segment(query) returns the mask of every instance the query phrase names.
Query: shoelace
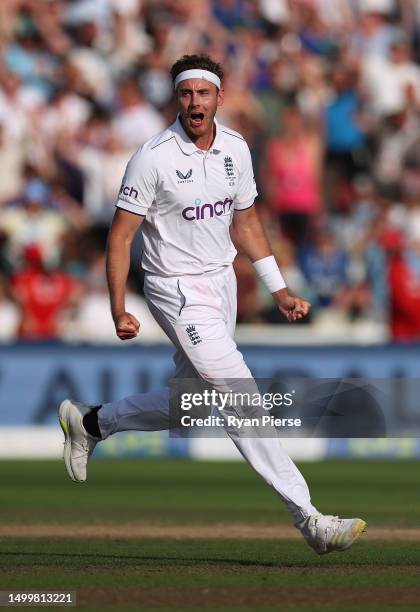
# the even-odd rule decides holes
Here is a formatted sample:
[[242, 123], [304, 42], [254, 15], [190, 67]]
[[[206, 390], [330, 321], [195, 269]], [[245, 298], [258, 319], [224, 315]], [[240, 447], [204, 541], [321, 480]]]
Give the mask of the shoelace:
[[72, 451], [74, 459], [78, 459], [82, 458], [86, 455], [89, 455], [92, 451], [96, 444], [90, 441], [91, 440], [87, 440], [82, 443], [77, 442], [73, 442], [73, 447]]
[[[329, 532], [332, 532], [332, 535], [335, 535], [339, 530], [344, 522], [345, 521], [337, 516], [332, 516], [328, 525], [326, 525], [325, 529], [325, 533], [326, 537], [329, 537]], [[318, 518], [317, 523], [320, 522]]]
[[326, 528], [326, 534], [327, 538], [329, 535], [328, 531], [331, 531], [331, 535], [335, 535], [337, 534], [344, 523], [344, 520], [340, 518], [337, 516], [333, 516], [331, 522]]
[[[96, 441], [92, 440], [88, 437], [84, 437], [83, 442], [78, 442], [72, 441], [73, 449], [73, 459], [80, 459], [86, 455], [90, 456], [92, 452], [96, 445]], [[82, 418], [80, 418], [79, 426], [83, 428]], [[76, 454], [75, 452], [76, 449]]]
[[72, 447], [73, 445], [72, 451], [73, 457], [76, 459], [82, 458], [84, 456], [89, 453], [89, 447], [87, 443], [82, 444], [75, 442], [74, 441]]

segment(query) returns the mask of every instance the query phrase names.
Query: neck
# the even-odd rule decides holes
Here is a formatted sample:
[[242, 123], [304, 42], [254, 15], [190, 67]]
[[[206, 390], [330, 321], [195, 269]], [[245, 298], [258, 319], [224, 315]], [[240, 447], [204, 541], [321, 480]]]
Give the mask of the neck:
[[204, 150], [209, 150], [215, 138], [216, 134], [216, 126], [214, 122], [208, 131], [202, 135], [196, 135], [190, 132], [184, 124], [181, 118], [179, 118], [182, 126], [185, 132], [190, 139], [199, 149]]

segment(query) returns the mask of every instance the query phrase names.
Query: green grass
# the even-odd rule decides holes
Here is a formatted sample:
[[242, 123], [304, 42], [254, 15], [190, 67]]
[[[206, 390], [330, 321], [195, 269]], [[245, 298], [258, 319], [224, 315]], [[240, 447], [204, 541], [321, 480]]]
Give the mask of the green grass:
[[[264, 600], [264, 594], [284, 602], [281, 609], [295, 609], [300, 599], [326, 604], [340, 596], [344, 599], [343, 603], [358, 605], [360, 610], [380, 609], [371, 601], [373, 593], [378, 595], [378, 602], [387, 600], [390, 592], [395, 605], [413, 605], [418, 601], [420, 554], [417, 544], [383, 543], [372, 548], [362, 542], [344, 555], [317, 557], [301, 543], [284, 541], [275, 543], [225, 541], [221, 542], [201, 540], [184, 542], [176, 541], [148, 540], [141, 541], [59, 540], [42, 541], [35, 539], [1, 541], [3, 570], [0, 574], [0, 589], [76, 590], [80, 601], [89, 609], [96, 596], [103, 606], [116, 591], [129, 602], [133, 596], [142, 599], [148, 609], [153, 608], [153, 593], [167, 594], [169, 601], [174, 594], [178, 600], [183, 592], [193, 605], [202, 597], [204, 606], [213, 609], [212, 601], [225, 594], [228, 599], [234, 594], [246, 601], [257, 596]], [[243, 612], [255, 609], [251, 606], [240, 607]], [[167, 609], [190, 609], [189, 605]], [[279, 609], [274, 605], [266, 610]], [[364, 599], [368, 594], [369, 600], [364, 604]], [[310, 609], [301, 605], [298, 609]]]
[[[420, 599], [420, 547], [417, 541], [362, 541], [345, 553], [318, 557], [301, 541], [229, 540], [229, 523], [265, 524], [290, 523], [290, 519], [273, 492], [243, 463], [204, 463], [183, 461], [149, 461], [100, 460], [91, 462], [88, 483], [77, 485], [66, 479], [61, 462], [1, 462], [0, 521], [2, 525], [26, 525], [43, 523], [118, 524], [129, 522], [176, 525], [226, 523], [226, 540], [187, 539], [14, 538], [0, 537], [0, 589], [76, 590], [79, 608], [86, 610], [169, 610], [245, 612], [271, 610], [342, 612], [416, 610]], [[336, 462], [303, 464], [301, 469], [310, 484], [314, 503], [324, 512], [363, 516], [371, 526], [420, 527], [420, 506], [419, 467], [417, 462]]]
[[[66, 478], [62, 462], [0, 462], [1, 483], [0, 496], [0, 522], [13, 523], [30, 522], [107, 523], [140, 521], [173, 524], [194, 524], [225, 522], [271, 524], [290, 523], [289, 516], [275, 494], [244, 463], [228, 462], [194, 462], [183, 460], [130, 461], [126, 460], [96, 460], [90, 464], [88, 483], [74, 484]], [[321, 463], [307, 463], [300, 467], [310, 485], [314, 504], [323, 512], [353, 516], [361, 515], [372, 525], [389, 525], [401, 527], [420, 526], [420, 509], [419, 464], [415, 462], [357, 461], [336, 461]]]

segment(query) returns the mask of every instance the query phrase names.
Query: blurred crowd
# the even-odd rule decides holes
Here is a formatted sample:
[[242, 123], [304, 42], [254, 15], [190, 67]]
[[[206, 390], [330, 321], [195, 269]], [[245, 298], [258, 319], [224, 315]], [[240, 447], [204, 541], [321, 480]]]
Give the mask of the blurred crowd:
[[[338, 314], [346, 321], [367, 320], [387, 324], [393, 340], [420, 341], [420, 0], [8, 0], [0, 4], [0, 340], [69, 339], [106, 340], [114, 334], [108, 308], [104, 264], [106, 236], [125, 165], [136, 148], [175, 119], [172, 84], [167, 70], [184, 53], [206, 52], [221, 63], [225, 73], [226, 99], [217, 119], [243, 134], [250, 146], [259, 190], [258, 210], [290, 288], [313, 302], [312, 322]], [[282, 323], [269, 297], [258, 284], [249, 261], [240, 253], [236, 260], [240, 322]], [[152, 339], [159, 333], [144, 304], [139, 259], [140, 237], [134, 246], [133, 268], [130, 274], [128, 305], [143, 323], [143, 338]]]

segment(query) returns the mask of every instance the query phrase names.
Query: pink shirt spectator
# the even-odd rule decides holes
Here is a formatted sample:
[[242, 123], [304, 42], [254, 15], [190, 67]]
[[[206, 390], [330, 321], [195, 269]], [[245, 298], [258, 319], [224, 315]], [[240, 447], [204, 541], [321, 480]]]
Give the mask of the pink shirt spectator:
[[312, 137], [303, 136], [292, 141], [286, 136], [274, 140], [269, 144], [267, 154], [269, 172], [271, 184], [271, 204], [273, 209], [280, 213], [302, 213], [313, 215], [320, 211], [321, 199], [319, 179], [319, 167], [316, 150], [312, 141]]

